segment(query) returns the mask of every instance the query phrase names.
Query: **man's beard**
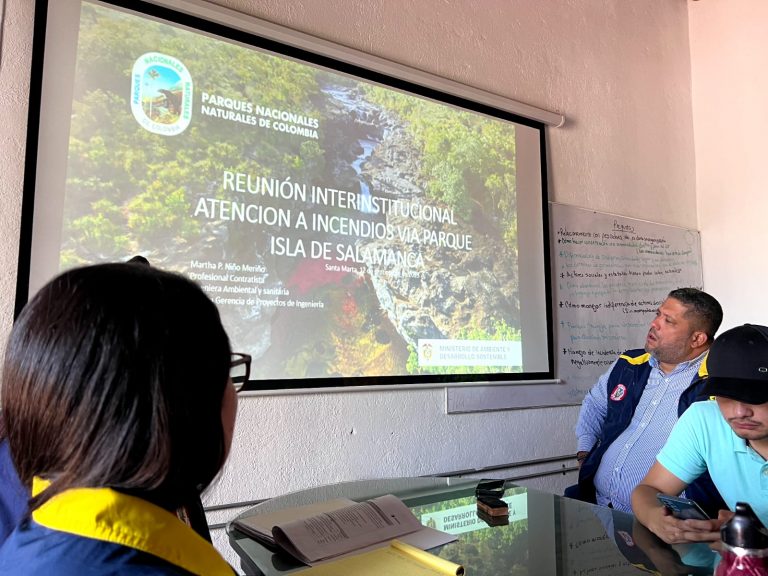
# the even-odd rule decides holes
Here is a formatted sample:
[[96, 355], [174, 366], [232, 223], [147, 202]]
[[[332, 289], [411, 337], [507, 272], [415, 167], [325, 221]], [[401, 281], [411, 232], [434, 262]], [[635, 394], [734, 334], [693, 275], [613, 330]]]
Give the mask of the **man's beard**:
[[660, 346], [650, 350], [646, 346], [646, 351], [660, 363], [669, 364], [677, 364], [683, 361], [686, 357], [686, 349], [683, 343], [679, 345], [671, 346]]

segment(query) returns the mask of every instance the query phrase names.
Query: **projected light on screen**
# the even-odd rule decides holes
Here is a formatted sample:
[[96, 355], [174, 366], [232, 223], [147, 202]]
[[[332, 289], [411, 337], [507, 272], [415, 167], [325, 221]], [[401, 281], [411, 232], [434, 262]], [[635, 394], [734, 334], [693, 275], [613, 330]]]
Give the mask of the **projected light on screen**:
[[199, 282], [218, 307], [235, 349], [253, 355], [251, 388], [517, 379], [551, 375], [549, 314], [546, 303], [546, 205], [542, 191], [542, 126], [502, 111], [389, 78], [266, 40], [152, 5], [68, 0], [49, 6], [36, 169], [30, 255], [29, 293], [63, 268], [144, 254], [154, 265], [182, 273]]

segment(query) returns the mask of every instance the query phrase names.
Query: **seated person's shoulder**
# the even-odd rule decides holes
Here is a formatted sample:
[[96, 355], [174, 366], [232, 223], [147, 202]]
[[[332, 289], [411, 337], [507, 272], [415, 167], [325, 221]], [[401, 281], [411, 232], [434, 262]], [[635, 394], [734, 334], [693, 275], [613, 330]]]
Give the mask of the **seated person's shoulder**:
[[1, 440], [0, 445], [0, 545], [22, 518], [27, 508], [28, 495], [18, 477], [9, 452], [6, 440]]
[[640, 364], [647, 363], [650, 358], [650, 354], [642, 348], [634, 349], [627, 350], [620, 355], [619, 359], [630, 363], [631, 364]]
[[721, 418], [721, 413], [717, 403], [713, 400], [707, 399], [693, 402], [685, 412], [684, 416], [690, 413], [686, 418], [694, 418], [698, 419], [709, 420], [715, 417]]
[[726, 423], [724, 427], [719, 424], [724, 423], [723, 418], [717, 403], [711, 400], [700, 400], [692, 403], [680, 417], [676, 426], [678, 435], [685, 431], [689, 434], [693, 434], [699, 437], [715, 434], [719, 436], [728, 431], [723, 428], [731, 429]]
[[178, 576], [191, 574], [185, 570], [149, 553], [110, 542], [80, 536], [47, 528], [27, 519], [12, 533], [0, 551], [0, 576], [19, 574], [18, 566], [24, 566], [24, 574], [34, 575], [55, 574], [62, 576], [108, 576], [128, 573], [139, 576]]

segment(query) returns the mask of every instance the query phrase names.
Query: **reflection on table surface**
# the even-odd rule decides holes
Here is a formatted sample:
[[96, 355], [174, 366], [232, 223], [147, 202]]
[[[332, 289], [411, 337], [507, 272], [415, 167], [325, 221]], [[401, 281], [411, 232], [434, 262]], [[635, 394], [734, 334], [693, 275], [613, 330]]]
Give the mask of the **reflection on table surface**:
[[[431, 551], [441, 557], [463, 565], [471, 576], [617, 576], [653, 573], [667, 575], [712, 574], [719, 556], [703, 544], [670, 547], [634, 520], [632, 515], [511, 484], [507, 484], [504, 498], [509, 506], [508, 522], [493, 526], [478, 516], [474, 491], [478, 478], [397, 478], [341, 483], [297, 492], [266, 501], [238, 516], [243, 517], [340, 497], [361, 501], [389, 493], [398, 495], [424, 524], [459, 536], [457, 541]], [[240, 557], [245, 574], [273, 576], [299, 572], [305, 567], [284, 553], [273, 551], [244, 535], [230, 524], [227, 529], [231, 545]]]

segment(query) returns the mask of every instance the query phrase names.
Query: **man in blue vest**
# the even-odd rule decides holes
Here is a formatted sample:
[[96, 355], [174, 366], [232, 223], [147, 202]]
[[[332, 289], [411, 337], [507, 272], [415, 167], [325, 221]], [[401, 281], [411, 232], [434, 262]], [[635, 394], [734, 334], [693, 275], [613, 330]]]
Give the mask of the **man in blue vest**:
[[[696, 288], [681, 288], [672, 291], [659, 307], [647, 333], [644, 349], [629, 350], [620, 356], [584, 398], [576, 428], [578, 459], [580, 465], [578, 485], [568, 488], [564, 495], [631, 512], [631, 492], [645, 476], [679, 416], [693, 402], [700, 399], [706, 373], [703, 361], [722, 320], [722, 308], [714, 297]], [[717, 510], [722, 501], [707, 475], [689, 487], [688, 495], [698, 500], [706, 509]]]

